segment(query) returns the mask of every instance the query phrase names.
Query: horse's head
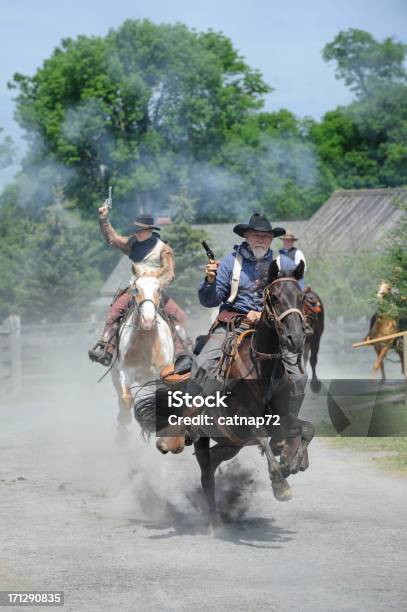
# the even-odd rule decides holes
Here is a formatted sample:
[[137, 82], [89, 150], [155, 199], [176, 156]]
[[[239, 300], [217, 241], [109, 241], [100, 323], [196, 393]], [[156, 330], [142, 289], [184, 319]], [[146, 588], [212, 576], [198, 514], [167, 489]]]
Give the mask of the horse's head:
[[302, 353], [306, 334], [305, 331], [305, 319], [303, 311], [304, 298], [304, 294], [301, 290], [298, 281], [303, 277], [304, 271], [304, 263], [302, 260], [295, 269], [290, 271], [279, 270], [277, 262], [273, 261], [269, 268], [268, 279], [268, 283], [265, 290], [264, 314], [268, 325], [273, 325], [280, 339], [280, 345], [292, 352], [297, 354]]
[[146, 273], [140, 275], [134, 285], [133, 289], [133, 293], [137, 307], [139, 316], [139, 324], [141, 329], [148, 331], [152, 329], [156, 322], [158, 306], [160, 302], [161, 292], [160, 282], [156, 276]]
[[390, 293], [391, 293], [392, 289], [390, 284], [383, 280], [381, 280], [378, 291], [376, 297], [381, 301], [382, 301], [384, 297]]

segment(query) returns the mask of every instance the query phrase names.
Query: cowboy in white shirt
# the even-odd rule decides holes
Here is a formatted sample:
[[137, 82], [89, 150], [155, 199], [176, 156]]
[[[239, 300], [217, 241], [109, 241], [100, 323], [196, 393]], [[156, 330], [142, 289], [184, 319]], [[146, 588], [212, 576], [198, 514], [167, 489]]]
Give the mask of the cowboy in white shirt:
[[[282, 239], [283, 243], [283, 247], [279, 250], [279, 254], [277, 258], [277, 263], [280, 270], [287, 270], [287, 271], [295, 269], [302, 259], [304, 263], [304, 274], [306, 270], [306, 262], [305, 257], [302, 251], [294, 246], [294, 242], [298, 240], [292, 232], [286, 232]], [[304, 277], [298, 281], [300, 287], [304, 292]]]

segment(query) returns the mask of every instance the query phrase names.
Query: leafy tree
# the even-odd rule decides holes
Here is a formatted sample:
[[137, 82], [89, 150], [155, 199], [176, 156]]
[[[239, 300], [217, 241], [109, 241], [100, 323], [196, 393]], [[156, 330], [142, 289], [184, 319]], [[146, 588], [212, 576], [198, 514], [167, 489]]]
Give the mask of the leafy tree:
[[173, 220], [177, 222], [190, 224], [194, 218], [194, 205], [197, 199], [190, 196], [189, 193], [189, 186], [188, 179], [184, 176], [180, 182], [180, 190], [178, 194], [171, 195], [170, 197], [172, 216]]
[[403, 65], [407, 50], [407, 45], [387, 39], [380, 43], [367, 32], [353, 29], [340, 33], [324, 48], [323, 55], [326, 60], [335, 60], [337, 64], [336, 76], [343, 79], [357, 95], [357, 99], [349, 105], [326, 113], [322, 121], [311, 126], [310, 136], [317, 148], [321, 165], [332, 178], [333, 183], [342, 188], [370, 188], [399, 186], [407, 183], [407, 74]]
[[28, 219], [23, 208], [16, 204], [18, 197], [17, 186], [12, 184], [5, 189], [0, 198], [0, 320], [15, 312], [19, 287], [23, 273], [26, 259], [29, 255], [26, 243], [26, 238], [35, 228], [36, 224], [34, 220]]
[[388, 295], [389, 299], [385, 303], [384, 307], [387, 312], [396, 316], [402, 321], [402, 327], [407, 330], [407, 251], [406, 247], [407, 225], [407, 203], [399, 200], [395, 202], [402, 211], [402, 215], [397, 226], [390, 235], [387, 247], [387, 262], [386, 278], [394, 290]]
[[17, 313], [28, 319], [35, 320], [46, 318], [50, 320], [74, 319], [85, 311], [89, 303], [94, 297], [101, 282], [101, 270], [106, 265], [107, 259], [97, 224], [81, 219], [79, 214], [69, 209], [70, 202], [64, 200], [61, 192], [56, 190], [54, 203], [41, 209], [41, 213], [34, 218], [28, 210], [15, 204], [19, 197], [18, 184], [14, 183], [5, 190], [0, 199], [0, 320], [12, 313]]
[[343, 254], [329, 255], [325, 257], [312, 256], [307, 259], [308, 270], [306, 274], [306, 281], [320, 296], [323, 301], [327, 318], [332, 320], [341, 315], [353, 320], [367, 315], [367, 305], [371, 303], [371, 314], [377, 309], [373, 298], [377, 292], [377, 283], [384, 273], [385, 267], [385, 259], [382, 252], [358, 252], [358, 256]]
[[391, 38], [386, 38], [381, 44], [368, 32], [358, 29], [351, 29], [339, 32], [332, 42], [325, 46], [322, 53], [324, 61], [336, 61], [336, 78], [344, 80], [346, 85], [360, 97], [365, 96], [380, 83], [395, 82], [406, 82], [407, 74], [404, 66], [404, 62], [407, 51], [407, 45], [395, 41]]
[[[0, 142], [0, 170], [5, 168], [13, 163], [14, 158], [15, 154], [15, 150], [12, 139], [7, 136]], [[4, 129], [0, 128], [0, 135], [3, 130]]]
[[54, 320], [74, 319], [86, 309], [96, 293], [101, 283], [101, 277], [98, 270], [97, 261], [101, 248], [96, 239], [94, 227], [80, 219], [77, 214], [64, 208], [62, 204], [58, 202], [46, 208], [44, 222], [38, 223], [27, 239], [27, 252], [32, 254], [26, 260], [17, 298], [22, 315], [30, 318]]
[[240, 181], [236, 187], [238, 201], [244, 201], [239, 211], [261, 209], [271, 216], [287, 219], [303, 218], [311, 215], [332, 190], [332, 181], [319, 162], [317, 149], [309, 139], [309, 132], [313, 122], [308, 120], [300, 121], [286, 109], [273, 113], [261, 113], [249, 118], [240, 125], [235, 127], [229, 140], [220, 151], [222, 162]]
[[192, 220], [194, 199], [189, 195], [188, 184], [185, 178], [181, 181], [179, 193], [172, 196], [173, 209], [172, 224], [163, 233], [163, 239], [167, 241], [173, 249], [176, 264], [175, 279], [169, 290], [170, 295], [186, 307], [196, 303], [196, 293], [199, 283], [202, 278], [202, 267], [205, 260], [205, 255], [201, 244], [202, 240], [208, 239], [205, 231], [191, 227], [190, 222]]
[[18, 90], [16, 118], [26, 133], [30, 151], [23, 166], [36, 168], [51, 159], [74, 171], [65, 179], [64, 187], [68, 198], [73, 200], [82, 211], [88, 211], [99, 202], [106, 186], [106, 174], [101, 173], [101, 168], [106, 168], [119, 206], [121, 220], [128, 215], [130, 207], [155, 209], [172, 188], [190, 160], [210, 161], [225, 140], [230, 129], [261, 106], [263, 94], [269, 90], [258, 72], [248, 67], [225, 36], [214, 32], [198, 33], [180, 25], [156, 25], [148, 21], [127, 21], [117, 30], [111, 30], [105, 38], [80, 36], [76, 40], [65, 39], [33, 77], [16, 74], [11, 85]]

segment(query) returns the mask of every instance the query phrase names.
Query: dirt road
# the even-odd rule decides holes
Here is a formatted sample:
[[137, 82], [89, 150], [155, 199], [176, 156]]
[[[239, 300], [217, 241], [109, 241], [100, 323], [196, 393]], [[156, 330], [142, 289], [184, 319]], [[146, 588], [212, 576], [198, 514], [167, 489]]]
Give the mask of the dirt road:
[[284, 505], [274, 499], [269, 485], [265, 460], [254, 447], [243, 451], [218, 482], [220, 503], [228, 501], [232, 520], [213, 537], [207, 535], [205, 522], [200, 511], [199, 472], [190, 450], [179, 456], [163, 457], [141, 439], [135, 426], [126, 449], [118, 449], [114, 444], [115, 410], [110, 381], [95, 386], [96, 369], [86, 370], [80, 381], [29, 389], [19, 401], [2, 403], [0, 414], [0, 526], [1, 532], [0, 589], [65, 590], [65, 609], [74, 612], [161, 610], [233, 610], [372, 611], [403, 610], [407, 596], [405, 574], [407, 542], [406, 520], [407, 480], [376, 471], [366, 458], [343, 450], [332, 450], [321, 440], [314, 440], [311, 449], [311, 469], [291, 479], [295, 498]]

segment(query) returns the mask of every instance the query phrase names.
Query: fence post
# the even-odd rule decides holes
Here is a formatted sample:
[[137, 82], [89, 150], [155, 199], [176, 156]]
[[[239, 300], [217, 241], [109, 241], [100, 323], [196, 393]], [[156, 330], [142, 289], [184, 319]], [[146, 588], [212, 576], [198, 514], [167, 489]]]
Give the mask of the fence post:
[[21, 341], [21, 321], [19, 315], [10, 315], [5, 323], [10, 332], [11, 373], [11, 379], [12, 391], [15, 392], [20, 389], [22, 380], [22, 364]]

